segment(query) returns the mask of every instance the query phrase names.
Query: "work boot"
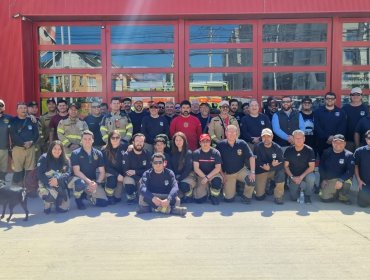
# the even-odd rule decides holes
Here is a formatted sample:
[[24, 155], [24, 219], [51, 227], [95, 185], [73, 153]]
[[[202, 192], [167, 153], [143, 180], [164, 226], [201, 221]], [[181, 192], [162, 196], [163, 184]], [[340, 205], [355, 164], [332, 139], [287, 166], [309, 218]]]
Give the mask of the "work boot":
[[110, 205], [114, 205], [116, 202], [115, 198], [112, 196], [107, 197], [108, 199], [108, 204]]
[[49, 208], [44, 209], [44, 213], [47, 215], [49, 215], [51, 212], [51, 207]]
[[187, 208], [186, 207], [174, 206], [171, 209], [171, 214], [181, 216], [185, 216], [187, 212]]
[[181, 198], [181, 203], [192, 203], [193, 202], [193, 198], [191, 197], [185, 196]]
[[279, 205], [285, 204], [284, 203], [284, 201], [282, 197], [277, 198], [279, 197], [275, 197], [274, 202]]
[[81, 198], [77, 199], [75, 199], [76, 204], [78, 209], [81, 210], [85, 210], [86, 208], [86, 207], [83, 202]]
[[251, 204], [252, 200], [252, 198], [249, 198], [243, 195], [242, 198], [242, 200], [241, 200], [243, 204]]
[[151, 209], [151, 207], [149, 206], [141, 206], [139, 205], [136, 211], [137, 214], [143, 214], [152, 212]]
[[219, 198], [215, 196], [211, 196], [210, 199], [212, 204], [215, 205], [219, 205], [220, 203]]

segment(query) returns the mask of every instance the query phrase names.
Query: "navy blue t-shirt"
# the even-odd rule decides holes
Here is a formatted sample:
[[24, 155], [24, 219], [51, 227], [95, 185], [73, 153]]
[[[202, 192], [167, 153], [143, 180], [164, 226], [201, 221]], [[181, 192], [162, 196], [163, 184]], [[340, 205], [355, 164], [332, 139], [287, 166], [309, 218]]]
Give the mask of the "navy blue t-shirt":
[[345, 136], [346, 140], [349, 141], [354, 141], [354, 137], [355, 129], [360, 119], [366, 116], [368, 111], [366, 106], [363, 103], [359, 106], [352, 106], [349, 104], [347, 104], [342, 107], [342, 110], [346, 113], [347, 119], [347, 130]]
[[340, 153], [335, 153], [333, 148], [327, 148], [324, 152], [320, 160], [319, 170], [320, 174], [320, 178], [323, 180], [337, 179], [338, 178], [345, 181], [353, 177], [354, 171], [354, 163], [353, 154], [347, 150], [345, 150]]
[[361, 180], [364, 181], [367, 186], [370, 187], [370, 146], [366, 145], [355, 150], [354, 155], [355, 163], [359, 168], [359, 172]]
[[94, 148], [93, 147], [91, 152], [89, 155], [82, 147], [73, 151], [71, 155], [71, 166], [79, 166], [81, 171], [85, 176], [91, 180], [96, 180], [96, 169], [100, 167], [104, 167], [104, 159], [102, 153], [98, 150]]

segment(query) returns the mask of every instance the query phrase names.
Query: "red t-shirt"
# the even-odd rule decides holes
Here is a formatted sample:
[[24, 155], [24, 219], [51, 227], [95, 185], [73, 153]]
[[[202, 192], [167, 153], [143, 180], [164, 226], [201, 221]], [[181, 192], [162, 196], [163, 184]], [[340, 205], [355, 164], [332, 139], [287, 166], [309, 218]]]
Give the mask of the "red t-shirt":
[[202, 133], [201, 123], [200, 123], [199, 119], [191, 115], [187, 116], [189, 117], [179, 116], [172, 120], [170, 127], [170, 134], [171, 138], [175, 133], [180, 131], [184, 133], [186, 135], [189, 146], [189, 148], [193, 151], [197, 149], [198, 147], [199, 138]]

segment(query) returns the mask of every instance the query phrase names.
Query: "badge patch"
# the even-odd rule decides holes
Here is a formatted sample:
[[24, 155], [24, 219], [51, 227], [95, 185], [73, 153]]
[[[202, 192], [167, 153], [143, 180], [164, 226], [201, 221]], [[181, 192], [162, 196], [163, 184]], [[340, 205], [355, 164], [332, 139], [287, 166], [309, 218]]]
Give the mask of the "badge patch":
[[188, 122], [184, 122], [184, 127], [188, 127], [189, 126]]
[[240, 149], [237, 150], [237, 155], [240, 156], [242, 155], [242, 150]]
[[340, 112], [335, 112], [335, 116], [338, 117], [340, 116]]
[[277, 154], [275, 153], [273, 153], [272, 156], [273, 159], [275, 160], [277, 156]]
[[143, 162], [143, 166], [146, 166], [147, 162], [145, 159]]
[[95, 159], [93, 160], [98, 160], [98, 155], [96, 154], [94, 154], [93, 158]]
[[365, 116], [365, 111], [361, 111], [360, 114], [361, 116]]
[[339, 159], [339, 164], [344, 164], [344, 159]]
[[160, 126], [163, 126], [164, 125], [163, 122], [160, 122]]
[[166, 180], [164, 182], [165, 186], [168, 186], [169, 182], [170, 181]]
[[28, 126], [28, 130], [32, 130], [32, 125], [28, 125], [27, 128]]
[[265, 123], [262, 119], [261, 121], [261, 125], [265, 125]]

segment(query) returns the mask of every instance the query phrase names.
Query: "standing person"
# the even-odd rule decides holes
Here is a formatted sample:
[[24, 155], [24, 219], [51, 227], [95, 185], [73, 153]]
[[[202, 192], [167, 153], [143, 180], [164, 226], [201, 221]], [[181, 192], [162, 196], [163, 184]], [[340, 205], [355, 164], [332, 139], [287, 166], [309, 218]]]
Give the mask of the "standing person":
[[101, 103], [100, 105], [101, 113], [104, 117], [105, 116], [109, 113], [108, 110], [108, 104], [106, 103]]
[[198, 143], [197, 139], [198, 139], [202, 132], [201, 124], [199, 120], [195, 117], [190, 114], [191, 106], [190, 102], [186, 100], [181, 102], [181, 115], [177, 117], [171, 122], [170, 129], [170, 134], [171, 138], [176, 132], [180, 131], [185, 134], [189, 144], [189, 148], [193, 151], [198, 148]]
[[140, 186], [139, 207], [137, 211], [137, 214], [147, 213], [152, 211], [152, 209], [156, 212], [185, 216], [187, 211], [186, 207], [180, 207], [180, 200], [177, 195], [178, 189], [178, 185], [173, 172], [167, 168], [165, 168], [165, 155], [156, 152], [151, 158], [152, 168], [148, 170], [144, 173], [140, 182]]
[[200, 114], [198, 115], [198, 119], [200, 120], [202, 128], [202, 132], [203, 134], [207, 134], [208, 132], [209, 125], [211, 118], [210, 112], [210, 108], [209, 104], [205, 102], [200, 104]]
[[87, 125], [89, 130], [93, 132], [94, 136], [94, 144], [93, 144], [95, 148], [100, 149], [105, 143], [102, 138], [102, 135], [100, 129], [100, 125], [104, 116], [101, 112], [101, 105], [97, 102], [95, 101], [91, 103], [91, 111], [89, 115], [84, 119]]
[[272, 122], [272, 129], [275, 135], [275, 142], [281, 146], [284, 152], [288, 146], [293, 145], [293, 139], [292, 132], [297, 129], [304, 130], [304, 122], [301, 114], [296, 109], [292, 108], [292, 98], [289, 96], [284, 96], [282, 99], [282, 109], [277, 112], [273, 115]]
[[196, 186], [194, 190], [194, 198], [195, 202], [200, 203], [206, 202], [209, 194], [211, 202], [214, 206], [220, 204], [219, 197], [222, 187], [222, 182], [221, 167], [222, 161], [221, 157], [220, 152], [211, 146], [211, 137], [207, 134], [202, 134], [199, 139], [201, 148], [198, 149], [193, 152], [193, 165], [194, 171], [197, 176], [197, 182]]
[[42, 150], [45, 149], [45, 141], [44, 134], [42, 130], [43, 129], [41, 121], [39, 117], [38, 118], [39, 107], [37, 102], [36, 101], [32, 101], [28, 103], [27, 108], [27, 113], [30, 118], [31, 116], [31, 120], [37, 124], [39, 134], [38, 139], [36, 143], [34, 143], [35, 151], [35, 159], [37, 162], [42, 153]]
[[262, 142], [257, 144], [254, 149], [254, 154], [256, 158], [256, 179], [255, 196], [256, 200], [264, 200], [266, 196], [265, 193], [268, 180], [274, 180], [276, 184], [274, 190], [274, 202], [279, 205], [284, 203], [284, 180], [285, 182], [283, 151], [279, 145], [272, 141], [273, 139], [273, 132], [268, 128], [264, 128], [261, 133]]
[[122, 114], [122, 115], [127, 116], [128, 116], [131, 111], [132, 104], [132, 100], [129, 98], [127, 97], [120, 100], [120, 110]]
[[271, 123], [269, 118], [264, 114], [259, 112], [259, 105], [257, 100], [251, 100], [249, 107], [249, 114], [243, 117], [240, 124], [241, 128], [241, 138], [247, 142], [252, 151], [253, 151], [255, 145], [262, 141], [260, 137], [261, 133], [264, 128], [271, 128]]
[[55, 140], [49, 146], [47, 153], [43, 154], [38, 161], [37, 167], [37, 171], [39, 182], [38, 194], [44, 203], [44, 214], [50, 214], [52, 206], [55, 205], [56, 212], [63, 213], [68, 211], [69, 207], [69, 200], [67, 186], [67, 182], [71, 175], [71, 169], [69, 160], [66, 157], [61, 141]]
[[355, 129], [361, 118], [366, 117], [368, 112], [367, 107], [362, 101], [362, 91], [360, 87], [356, 87], [351, 90], [350, 95], [350, 103], [343, 106], [341, 110], [345, 112], [347, 118], [346, 129], [347, 127], [345, 136], [347, 144], [346, 149], [354, 153], [355, 147], [356, 149], [354, 136], [355, 132]]
[[48, 111], [41, 116], [40, 115], [40, 119], [42, 127], [42, 131], [44, 138], [44, 142], [45, 144], [43, 148], [43, 152], [47, 151], [50, 144], [50, 124], [51, 118], [57, 114], [57, 107], [54, 98], [48, 98], [46, 102], [48, 110]]
[[300, 112], [302, 116], [304, 122], [305, 130], [304, 129], [305, 137], [305, 144], [312, 148], [315, 152], [316, 150], [316, 138], [314, 134], [314, 114], [312, 108], [312, 99], [307, 96], [302, 99], [302, 107]]
[[141, 127], [142, 121], [145, 116], [149, 115], [148, 113], [144, 108], [142, 99], [136, 99], [134, 103], [134, 110], [133, 110], [129, 113], [129, 117], [132, 123], [133, 127], [133, 135], [137, 133], [141, 132]]
[[121, 138], [119, 132], [114, 130], [109, 133], [107, 145], [102, 149], [104, 160], [104, 164], [106, 172], [106, 183], [104, 189], [108, 199], [109, 204], [114, 204], [120, 202], [121, 200], [123, 185], [123, 172], [122, 174], [123, 166], [123, 155], [127, 148], [127, 144], [120, 143]]
[[354, 174], [354, 163], [353, 154], [345, 149], [346, 143], [345, 138], [342, 134], [333, 135], [332, 143], [332, 147], [325, 150], [320, 160], [319, 170], [320, 174], [321, 186], [320, 197], [323, 202], [332, 202], [338, 199], [341, 202], [347, 204], [351, 204], [349, 194], [352, 183], [352, 178]]
[[[244, 185], [244, 189], [242, 199], [243, 203], [250, 204], [251, 202], [255, 184], [255, 159], [250, 148], [244, 140], [237, 139], [238, 128], [234, 125], [229, 125], [226, 129], [226, 139], [219, 142], [216, 148], [220, 153], [222, 161], [222, 172], [224, 185], [223, 190], [225, 202], [231, 202], [235, 199], [236, 191], [236, 183], [241, 181]], [[250, 171], [246, 170], [249, 165]]]
[[317, 146], [318, 154], [321, 156], [324, 150], [330, 147], [332, 143], [334, 135], [339, 134], [345, 135], [346, 131], [346, 124], [347, 122], [345, 113], [337, 107], [335, 106], [336, 98], [336, 94], [332, 92], [327, 92], [325, 95], [325, 106], [321, 107], [314, 112], [315, 128], [315, 133], [317, 141]]
[[52, 117], [51, 117], [49, 125], [50, 131], [49, 137], [49, 141], [51, 142], [55, 140], [59, 140], [57, 133], [57, 128], [60, 120], [63, 120], [68, 118], [68, 104], [66, 100], [62, 99], [57, 102], [57, 114]]
[[196, 182], [195, 173], [194, 175], [193, 169], [192, 152], [188, 148], [187, 138], [183, 132], [178, 132], [173, 135], [172, 141], [171, 165], [178, 183], [181, 194], [181, 203], [188, 203], [193, 201], [193, 189], [195, 188]]
[[68, 112], [69, 116], [68, 118], [59, 122], [57, 130], [58, 134], [58, 137], [62, 143], [65, 149], [67, 156], [71, 155], [72, 151], [80, 147], [82, 135], [85, 130], [88, 130], [88, 126], [85, 121], [81, 121], [79, 118], [79, 111], [78, 113], [79, 106], [75, 103], [70, 104]]
[[278, 105], [276, 99], [273, 97], [268, 97], [267, 100], [267, 105], [265, 109], [264, 108], [264, 112], [269, 118], [271, 122], [273, 117], [273, 116], [278, 110]]
[[[242, 111], [242, 117], [245, 116], [249, 115], [249, 105], [251, 105], [247, 102], [243, 103], [241, 107]], [[270, 121], [272, 120], [270, 119], [269, 119]]]
[[108, 201], [102, 185], [105, 178], [104, 160], [101, 151], [93, 148], [94, 136], [91, 131], [86, 130], [83, 133], [81, 141], [82, 146], [72, 152], [71, 159], [71, 164], [73, 171], [73, 179], [69, 182], [68, 187], [73, 190], [73, 194], [75, 199], [78, 210], [83, 210], [87, 207], [83, 204], [83, 199], [89, 199], [93, 205], [100, 207], [105, 207], [108, 205]]
[[0, 180], [6, 181], [5, 180], [8, 168], [9, 152], [10, 147], [9, 134], [9, 125], [12, 121], [12, 117], [9, 115], [5, 114], [5, 103], [1, 98], [0, 101]]
[[226, 138], [226, 133], [225, 135], [226, 127], [229, 125], [235, 125], [238, 129], [237, 137], [238, 136], [239, 138], [240, 133], [239, 126], [238, 122], [235, 117], [229, 115], [229, 105], [228, 101], [224, 100], [220, 102], [220, 107], [221, 111], [219, 115], [211, 119], [211, 122], [210, 122], [208, 131], [214, 145], [216, 145], [222, 140]]
[[145, 136], [140, 133], [134, 135], [132, 140], [133, 146], [132, 150], [129, 150], [124, 153], [122, 163], [123, 165], [124, 187], [126, 191], [127, 203], [132, 204], [136, 202], [137, 197], [137, 193], [139, 181], [146, 170], [150, 169], [151, 153], [144, 149], [145, 140]]
[[200, 105], [198, 99], [193, 99], [191, 102], [191, 112], [190, 114], [196, 117], [199, 117], [200, 111]]
[[237, 120], [239, 125], [240, 125], [241, 120], [244, 115], [238, 111], [239, 109], [239, 101], [236, 99], [230, 99], [229, 102], [229, 109], [230, 107], [229, 114], [232, 116]]
[[110, 105], [112, 111], [104, 117], [101, 124], [100, 130], [102, 134], [103, 142], [107, 142], [108, 138], [108, 134], [114, 130], [120, 131], [121, 141], [127, 142], [128, 144], [132, 136], [133, 127], [131, 122], [129, 118], [125, 113], [121, 113], [120, 108], [120, 97], [112, 97]]
[[309, 204], [311, 201], [311, 197], [315, 182], [315, 176], [314, 172], [315, 166], [315, 154], [312, 148], [305, 144], [305, 132], [299, 130], [293, 131], [293, 135], [294, 145], [287, 148], [284, 154], [284, 165], [285, 171], [289, 178], [288, 183], [291, 199], [295, 202], [299, 196], [301, 190], [304, 192], [304, 202]]
[[355, 174], [358, 184], [358, 191], [357, 202], [360, 207], [366, 207], [370, 206], [370, 171], [369, 173], [370, 167], [370, 129], [365, 134], [366, 145], [356, 149], [354, 154], [355, 166]]
[[23, 102], [17, 103], [17, 116], [10, 121], [9, 130], [10, 136], [12, 144], [12, 154], [13, 162], [14, 166], [13, 183], [20, 186], [23, 186], [23, 181], [25, 176], [27, 172], [32, 171], [35, 167], [35, 148], [34, 143], [36, 143], [38, 139], [39, 135], [37, 124], [31, 121], [31, 120], [27, 115], [27, 105]]
[[159, 109], [158, 113], [161, 117], [162, 116], [165, 114], [165, 103], [161, 101], [157, 103], [158, 107], [158, 111]]
[[173, 119], [173, 118], [177, 116], [175, 113], [175, 105], [173, 101], [167, 101], [165, 104], [165, 112], [164, 116], [165, 116], [169, 125], [170, 125]]
[[370, 105], [368, 105], [368, 111], [366, 116], [360, 119], [357, 125], [356, 125], [354, 137], [355, 145], [356, 149], [357, 148], [361, 146], [367, 145], [367, 142], [364, 136], [367, 131], [370, 130]]
[[159, 115], [159, 111], [158, 104], [154, 103], [152, 103], [149, 108], [150, 115], [144, 117], [142, 121], [141, 128], [141, 132], [145, 135], [146, 143], [145, 147], [148, 151], [153, 152], [153, 148], [154, 140], [157, 135], [162, 134], [168, 135], [169, 133], [169, 126], [167, 120], [164, 116]]
[[177, 104], [176, 102], [174, 110], [176, 116], [177, 115], [181, 115], [181, 106], [178, 102]]

